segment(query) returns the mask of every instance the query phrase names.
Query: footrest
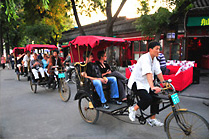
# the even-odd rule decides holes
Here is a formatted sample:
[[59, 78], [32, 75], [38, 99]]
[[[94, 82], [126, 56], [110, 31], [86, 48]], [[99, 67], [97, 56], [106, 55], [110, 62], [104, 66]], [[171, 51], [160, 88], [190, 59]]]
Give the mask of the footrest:
[[120, 105], [119, 105], [111, 103], [106, 103], [111, 107], [108, 109], [106, 109], [101, 106], [100, 107], [96, 107], [96, 111], [97, 110], [107, 113], [111, 113], [117, 110], [124, 108], [128, 106], [127, 103], [124, 102]]

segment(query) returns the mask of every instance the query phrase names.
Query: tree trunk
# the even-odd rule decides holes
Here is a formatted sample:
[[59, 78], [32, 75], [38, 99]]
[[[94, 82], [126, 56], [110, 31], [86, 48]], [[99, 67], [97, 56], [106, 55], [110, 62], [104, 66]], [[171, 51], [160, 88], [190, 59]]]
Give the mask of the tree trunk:
[[[6, 48], [6, 55], [7, 57], [10, 52], [10, 47], [9, 43], [10, 45], [9, 34], [7, 32], [7, 43], [5, 44]], [[8, 31], [9, 31], [9, 30], [8, 29]]]
[[3, 53], [3, 37], [2, 26], [2, 22], [0, 22], [0, 57]]
[[[123, 0], [120, 5], [114, 16], [112, 16], [112, 12], [111, 10], [112, 4], [112, 0], [107, 0], [106, 12], [107, 18], [107, 23], [105, 31], [106, 31], [105, 34], [106, 32], [106, 36], [111, 37], [113, 36], [113, 25], [114, 23], [117, 18], [117, 17], [121, 10], [127, 0]], [[109, 47], [107, 49], [107, 60], [110, 66], [112, 66], [112, 64], [114, 52], [113, 46]]]
[[155, 34], [155, 38], [154, 41], [160, 42], [159, 41], [161, 37], [161, 31], [159, 31]]
[[84, 31], [82, 26], [81, 26], [79, 18], [77, 12], [75, 4], [75, 1], [73, 0], [71, 0], [73, 10], [75, 19], [78, 26], [79, 31], [81, 35], [86, 35]]
[[120, 5], [114, 16], [112, 18], [111, 6], [112, 8], [112, 0], [107, 0], [107, 5], [106, 9], [107, 19], [106, 34], [106, 36], [111, 36], [112, 38], [113, 34], [113, 25], [115, 21], [117, 18], [117, 17], [124, 5], [127, 0], [123, 0]]

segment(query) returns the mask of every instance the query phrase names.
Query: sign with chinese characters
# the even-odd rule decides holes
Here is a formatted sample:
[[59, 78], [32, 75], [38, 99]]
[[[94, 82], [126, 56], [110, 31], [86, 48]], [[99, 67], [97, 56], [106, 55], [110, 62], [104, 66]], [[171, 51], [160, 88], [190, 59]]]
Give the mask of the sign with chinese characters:
[[197, 26], [209, 26], [209, 16], [205, 16], [203, 17], [188, 17], [187, 25], [188, 27]]
[[175, 105], [180, 102], [179, 98], [177, 93], [176, 93], [172, 95], [171, 96], [172, 100], [174, 104]]

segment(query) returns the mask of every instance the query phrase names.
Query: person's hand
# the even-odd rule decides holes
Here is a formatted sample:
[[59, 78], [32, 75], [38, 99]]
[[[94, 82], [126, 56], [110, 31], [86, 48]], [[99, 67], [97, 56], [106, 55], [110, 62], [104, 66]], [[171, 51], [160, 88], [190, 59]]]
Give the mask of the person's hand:
[[35, 62], [35, 65], [39, 65], [39, 62]]
[[154, 91], [154, 93], [158, 94], [157, 93], [161, 92], [161, 88], [159, 87], [154, 87], [150, 89]]
[[107, 84], [107, 80], [106, 80], [103, 78], [98, 78], [98, 80], [100, 80], [103, 84]]
[[81, 75], [82, 76], [86, 78], [87, 75], [86, 72], [82, 72]]
[[107, 72], [107, 74], [111, 74], [111, 70], [107, 70], [106, 74]]

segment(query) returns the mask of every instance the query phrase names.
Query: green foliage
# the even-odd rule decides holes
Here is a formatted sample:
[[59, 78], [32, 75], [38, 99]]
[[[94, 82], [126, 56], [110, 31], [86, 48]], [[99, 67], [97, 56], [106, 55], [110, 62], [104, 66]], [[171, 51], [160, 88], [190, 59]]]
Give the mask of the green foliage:
[[138, 13], [140, 13], [142, 15], [148, 14], [148, 13], [150, 10], [148, 6], [149, 6], [148, 1], [149, 0], [144, 0], [140, 1], [140, 3], [142, 7], [143, 8], [137, 8]]
[[105, 6], [106, 0], [75, 0], [76, 4], [78, 9], [77, 10], [81, 15], [84, 14], [87, 16], [91, 17], [91, 13], [94, 12], [98, 13], [97, 12], [97, 10], [99, 10], [103, 13], [105, 12], [106, 4]]
[[168, 11], [168, 9], [160, 7], [157, 12], [153, 13], [155, 14], [149, 15], [145, 14], [143, 15], [134, 22], [134, 23], [136, 26], [137, 30], [141, 31], [142, 35], [151, 36], [152, 36], [158, 32], [158, 31], [162, 30], [168, 26], [169, 22], [169, 18], [171, 14], [172, 13]]
[[42, 23], [38, 24], [26, 26], [25, 33], [28, 38], [30, 42], [33, 41], [35, 41], [35, 43], [43, 43], [41, 44], [48, 42], [51, 35], [53, 29], [52, 27], [45, 24], [40, 24]]
[[8, 19], [9, 23], [12, 17], [15, 21], [17, 19], [18, 17], [16, 13], [17, 8], [16, 10], [16, 4], [15, 6], [14, 0], [6, 0], [6, 11], [5, 12], [8, 17]]

